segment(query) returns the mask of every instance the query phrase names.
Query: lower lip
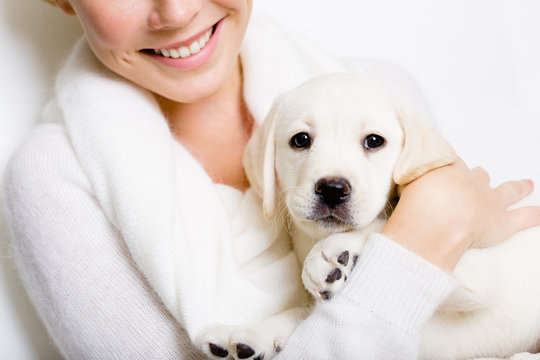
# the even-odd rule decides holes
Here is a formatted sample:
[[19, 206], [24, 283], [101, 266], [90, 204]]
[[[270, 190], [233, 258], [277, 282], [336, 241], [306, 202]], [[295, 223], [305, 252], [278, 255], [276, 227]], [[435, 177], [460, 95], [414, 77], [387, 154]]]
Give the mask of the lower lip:
[[212, 36], [206, 45], [198, 53], [185, 58], [171, 58], [165, 57], [155, 54], [146, 54], [152, 57], [153, 59], [162, 64], [169, 67], [181, 70], [190, 70], [199, 67], [207, 62], [215, 51], [217, 47], [224, 21], [223, 19], [218, 22], [215, 30]]
[[354, 225], [347, 219], [342, 218], [338, 216], [332, 214], [327, 216], [318, 218], [316, 219], [312, 219], [321, 224], [325, 226], [329, 226], [332, 225], [337, 226], [341, 225], [354, 227]]

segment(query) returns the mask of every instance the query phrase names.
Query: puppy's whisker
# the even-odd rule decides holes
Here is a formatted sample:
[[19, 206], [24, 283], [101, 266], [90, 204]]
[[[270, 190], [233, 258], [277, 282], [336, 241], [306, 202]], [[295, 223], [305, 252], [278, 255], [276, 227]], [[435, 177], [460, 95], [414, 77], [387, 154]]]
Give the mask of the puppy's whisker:
[[288, 235], [292, 236], [291, 229], [291, 223], [290, 218], [288, 215], [288, 210], [286, 205], [284, 201], [280, 200], [277, 205], [275, 215], [273, 218], [273, 224], [275, 232], [281, 230], [279, 229], [284, 229], [288, 234]]
[[276, 220], [278, 222], [277, 226], [282, 227], [284, 227], [287, 231], [289, 227], [286, 204], [282, 201], [279, 203], [278, 210]]
[[275, 227], [275, 231], [283, 226], [283, 221], [284, 213], [283, 215], [284, 210], [282, 204], [280, 203], [278, 203], [276, 207], [275, 214], [276, 215], [272, 217], [272, 221]]
[[388, 200], [386, 201], [386, 205], [383, 209], [381, 213], [384, 216], [385, 220], [388, 220], [394, 210], [394, 204], [392, 200]]
[[290, 237], [294, 236], [292, 227], [293, 221], [290, 211], [291, 210], [287, 204], [286, 200], [287, 194], [294, 194], [295, 202], [302, 203], [309, 203], [310, 200], [308, 196], [303, 195], [300, 191], [300, 186], [290, 186], [286, 188], [280, 189], [277, 195], [278, 200], [276, 206], [274, 221], [274, 226], [278, 229], [284, 229]]

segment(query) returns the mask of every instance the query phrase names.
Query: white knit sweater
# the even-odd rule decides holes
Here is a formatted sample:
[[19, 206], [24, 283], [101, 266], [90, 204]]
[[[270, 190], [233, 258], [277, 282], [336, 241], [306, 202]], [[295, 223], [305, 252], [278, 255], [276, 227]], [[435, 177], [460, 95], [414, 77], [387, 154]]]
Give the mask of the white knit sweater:
[[[259, 200], [249, 191], [244, 195], [229, 187], [214, 184], [193, 157], [171, 135], [165, 120], [151, 94], [112, 74], [96, 60], [83, 38], [59, 76], [54, 98], [46, 109], [45, 118], [13, 158], [7, 171], [5, 194], [15, 253], [26, 287], [50, 333], [64, 355], [70, 358], [134, 358], [195, 359], [203, 356], [189, 342], [209, 323], [238, 323], [258, 319], [303, 302], [298, 265], [287, 243], [255, 214], [261, 214]], [[357, 269], [341, 295], [319, 306], [295, 334], [279, 358], [287, 359], [414, 359], [419, 328], [454, 285], [448, 275], [378, 234], [370, 239]], [[354, 70], [382, 80], [394, 91], [418, 97], [414, 84], [396, 68], [370, 61], [341, 62], [255, 15], [242, 51], [246, 105], [258, 122], [262, 121], [275, 97], [309, 78], [327, 72]]]

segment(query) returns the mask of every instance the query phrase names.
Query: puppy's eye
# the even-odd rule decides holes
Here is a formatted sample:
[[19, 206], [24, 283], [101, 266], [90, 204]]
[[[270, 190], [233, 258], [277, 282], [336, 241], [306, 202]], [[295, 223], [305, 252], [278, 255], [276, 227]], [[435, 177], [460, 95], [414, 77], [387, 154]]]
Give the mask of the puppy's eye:
[[374, 134], [370, 134], [365, 138], [364, 143], [364, 147], [369, 150], [370, 149], [375, 149], [380, 147], [385, 144], [385, 139], [379, 135]]
[[311, 144], [311, 140], [310, 136], [306, 133], [302, 132], [295, 135], [291, 138], [289, 143], [292, 148], [302, 149], [307, 148], [309, 148]]

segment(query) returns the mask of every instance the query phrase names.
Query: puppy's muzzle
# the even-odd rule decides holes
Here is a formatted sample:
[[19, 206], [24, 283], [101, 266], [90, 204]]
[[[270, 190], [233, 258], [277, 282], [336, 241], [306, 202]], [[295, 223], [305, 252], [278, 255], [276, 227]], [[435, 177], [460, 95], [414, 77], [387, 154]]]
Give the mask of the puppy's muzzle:
[[320, 202], [326, 206], [330, 209], [334, 209], [348, 200], [350, 196], [351, 192], [351, 188], [350, 184], [346, 179], [339, 177], [328, 177], [319, 179], [313, 188]]

